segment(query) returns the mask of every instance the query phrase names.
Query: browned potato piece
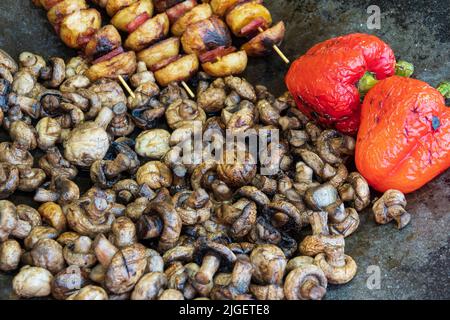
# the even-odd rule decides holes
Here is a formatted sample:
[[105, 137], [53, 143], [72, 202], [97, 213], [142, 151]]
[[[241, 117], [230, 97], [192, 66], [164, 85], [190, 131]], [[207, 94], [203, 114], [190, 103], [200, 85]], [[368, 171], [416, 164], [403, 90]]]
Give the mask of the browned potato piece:
[[144, 61], [150, 70], [155, 65], [160, 62], [164, 60], [178, 55], [180, 47], [180, 42], [179, 38], [173, 37], [162, 41], [152, 46], [137, 53], [137, 57], [139, 61]]
[[232, 43], [231, 35], [225, 23], [220, 18], [213, 16], [208, 19], [197, 22], [188, 26], [181, 39], [184, 51], [189, 54], [193, 53], [197, 54], [214, 49], [221, 46], [227, 47], [231, 45]]
[[117, 48], [121, 45], [121, 37], [117, 30], [114, 26], [110, 25], [106, 25], [99, 30], [95, 35], [87, 44], [84, 51], [87, 56], [92, 57], [98, 57], [103, 55]]
[[187, 27], [191, 24], [207, 19], [212, 16], [212, 11], [210, 6], [207, 2], [202, 4], [198, 5], [191, 10], [186, 13], [179, 19], [173, 24], [171, 30], [174, 35], [180, 37], [185, 31]]
[[226, 14], [227, 10], [240, 1], [238, 0], [211, 0], [210, 3], [211, 6], [214, 14], [219, 16], [222, 17]]
[[43, 0], [37, 1], [39, 0], [33, 0], [34, 3], [38, 3], [42, 6], [43, 6], [46, 11], [47, 11], [57, 4], [63, 0]]
[[147, 13], [149, 17], [152, 17], [154, 8], [153, 5], [152, 0], [141, 0], [119, 11], [115, 14], [111, 20], [111, 24], [115, 26], [118, 29], [122, 31], [127, 31], [127, 27], [129, 23], [133, 22], [138, 16], [144, 13]]
[[209, 62], [202, 64], [203, 70], [210, 75], [214, 77], [223, 77], [231, 75], [236, 75], [242, 73], [246, 68], [248, 60], [247, 55], [245, 51], [239, 51], [224, 56], [220, 58], [217, 62]]
[[118, 11], [129, 6], [138, 1], [139, 0], [108, 0], [106, 4], [106, 8], [107, 14], [111, 17], [115, 15]]
[[64, 17], [69, 15], [74, 12], [89, 8], [85, 0], [65, 0], [52, 7], [47, 13], [47, 17], [49, 21], [52, 25], [57, 25], [61, 22]]
[[130, 75], [134, 73], [136, 69], [136, 56], [133, 51], [129, 51], [118, 55], [109, 60], [92, 65], [84, 74], [86, 76], [93, 82], [101, 78], [115, 78], [119, 75]]
[[65, 44], [70, 47], [76, 49], [82, 48], [85, 43], [80, 40], [87, 36], [92, 35], [101, 27], [101, 16], [99, 12], [95, 9], [86, 9], [84, 10], [76, 11], [63, 19], [61, 24], [60, 31], [60, 37]]
[[194, 54], [190, 54], [182, 57], [174, 62], [159, 70], [154, 73], [156, 79], [160, 86], [166, 86], [171, 83], [174, 82], [186, 80], [196, 73], [199, 67], [199, 62], [197, 56]]
[[169, 20], [167, 14], [163, 13], [157, 15], [151, 19], [148, 20], [140, 26], [132, 33], [128, 37], [125, 42], [125, 47], [134, 51], [140, 51], [152, 44], [156, 42], [167, 35], [169, 31]]
[[272, 18], [270, 12], [261, 4], [254, 2], [250, 2], [239, 5], [229, 12], [226, 18], [226, 22], [232, 31], [236, 36], [241, 36], [241, 29], [251, 22], [257, 18], [261, 18], [265, 20], [268, 27], [272, 24]]
[[285, 24], [281, 21], [272, 27], [259, 34], [242, 46], [242, 49], [246, 51], [248, 56], [252, 56], [255, 57], [268, 55], [273, 52], [273, 45], [280, 45], [284, 37], [285, 33]]

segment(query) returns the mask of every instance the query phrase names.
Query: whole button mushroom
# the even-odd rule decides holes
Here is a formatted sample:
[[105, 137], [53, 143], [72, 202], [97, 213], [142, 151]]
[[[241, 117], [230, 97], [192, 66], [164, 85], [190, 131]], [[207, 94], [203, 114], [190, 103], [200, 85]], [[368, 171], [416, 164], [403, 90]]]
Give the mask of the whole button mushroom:
[[411, 219], [411, 215], [405, 210], [407, 203], [406, 199], [403, 193], [397, 190], [390, 189], [386, 191], [381, 198], [376, 201], [373, 206], [372, 210], [374, 214], [375, 220], [378, 224], [386, 224], [394, 220], [396, 221], [398, 229], [401, 229], [408, 225]]
[[167, 109], [165, 114], [167, 123], [171, 129], [176, 129], [186, 125], [190, 124], [195, 121], [199, 121], [203, 125], [206, 120], [206, 115], [203, 109], [198, 106], [194, 101], [186, 99], [178, 99], [170, 105]]
[[257, 213], [257, 207], [255, 202], [251, 201], [246, 198], [242, 198], [232, 204], [224, 203], [216, 210], [216, 214], [219, 220], [224, 224], [230, 226], [230, 236], [236, 239], [242, 238], [246, 236], [251, 230], [256, 223]]
[[156, 300], [160, 294], [162, 294], [167, 285], [167, 278], [165, 274], [161, 272], [152, 272], [145, 275], [139, 280], [134, 289], [131, 295], [131, 300]]
[[[285, 280], [284, 287], [284, 291], [285, 295], [288, 300], [320, 300], [326, 294], [327, 279], [324, 273], [320, 268], [313, 264], [313, 261], [309, 261], [305, 259], [302, 264], [297, 262], [294, 269], [290, 271]], [[308, 256], [303, 258], [309, 258]]]
[[162, 129], [150, 129], [152, 130], [143, 131], [136, 139], [136, 145], [135, 147], [136, 153], [143, 157], [146, 157], [151, 159], [160, 160], [170, 149], [169, 142], [171, 134], [167, 131]]
[[88, 271], [77, 266], [72, 265], [62, 270], [56, 275], [54, 276], [51, 287], [52, 295], [54, 299], [60, 300], [64, 300], [78, 290], [88, 284], [89, 278]]
[[33, 228], [29, 234], [24, 240], [25, 249], [30, 250], [32, 250], [37, 242], [42, 239], [55, 239], [58, 237], [59, 233], [57, 230], [51, 227], [45, 226], [37, 226]]
[[106, 291], [102, 288], [97, 286], [89, 285], [80, 289], [80, 290], [73, 294], [69, 296], [66, 300], [108, 300], [108, 295]]
[[150, 161], [145, 164], [139, 168], [136, 174], [136, 179], [139, 185], [145, 184], [152, 189], [156, 190], [165, 187], [170, 187], [172, 183], [172, 173], [170, 169], [163, 163], [159, 161]]
[[73, 129], [69, 134], [67, 138], [64, 142], [64, 155], [67, 160], [76, 165], [83, 167], [89, 167], [94, 161], [103, 159], [107, 152], [110, 145], [110, 141], [106, 129], [113, 117], [113, 113], [110, 108], [103, 107], [97, 117], [95, 121], [82, 123]]
[[200, 256], [203, 256], [202, 264], [199, 269], [195, 276], [195, 280], [194, 287], [196, 287], [196, 284], [203, 285], [207, 285], [212, 283], [214, 275], [218, 270], [222, 262], [231, 264], [236, 261], [236, 256], [229, 248], [222, 244], [206, 240], [199, 243], [198, 251]]
[[[250, 184], [254, 177], [255, 177], [257, 168], [256, 163], [252, 156], [248, 151], [236, 150], [237, 152], [229, 152], [225, 152], [224, 157], [224, 163], [219, 164], [217, 167], [217, 171], [219, 178], [231, 187], [241, 187]], [[238, 152], [244, 152], [244, 154], [238, 156], [237, 153]]]
[[16, 228], [17, 224], [18, 216], [17, 218], [16, 208], [13, 203], [7, 200], [0, 200], [0, 242], [6, 241], [11, 233]]
[[178, 290], [172, 289], [167, 289], [162, 292], [158, 298], [158, 300], [184, 300], [184, 296], [183, 293]]
[[282, 283], [285, 270], [287, 262], [284, 254], [282, 250], [278, 247], [274, 245], [266, 244], [258, 245], [252, 252], [250, 256], [250, 260], [254, 267], [253, 278], [257, 283], [262, 284], [276, 284], [281, 285]]
[[353, 279], [357, 270], [357, 266], [354, 260], [349, 256], [344, 254], [345, 241], [343, 236], [324, 236], [323, 238], [324, 252], [315, 256], [314, 261], [315, 265], [321, 268], [327, 278], [329, 283], [336, 284], [345, 284]]
[[51, 294], [51, 284], [53, 277], [51, 273], [47, 270], [43, 268], [38, 267], [24, 266], [17, 275], [13, 278], [12, 285], [14, 293], [20, 297], [24, 298], [45, 297]]
[[137, 242], [136, 227], [132, 220], [127, 217], [120, 217], [115, 220], [111, 226], [111, 234], [110, 239], [113, 244], [119, 248], [122, 248], [133, 244]]
[[199, 189], [195, 191], [186, 191], [178, 192], [173, 198], [175, 208], [181, 219], [184, 225], [194, 225], [205, 222], [210, 218], [213, 205], [207, 192], [203, 189]]
[[282, 300], [285, 298], [284, 293], [283, 287], [279, 285], [274, 284], [266, 285], [259, 285], [251, 284], [249, 289], [252, 294], [259, 300], [270, 300], [268, 301], [277, 300]]
[[14, 165], [7, 163], [0, 163], [0, 199], [6, 199], [15, 192], [19, 185], [20, 181], [19, 173], [19, 169]]
[[38, 209], [38, 211], [44, 221], [54, 228], [60, 232], [65, 231], [67, 226], [67, 220], [65, 215], [62, 210], [61, 206], [53, 202], [48, 202], [41, 205]]
[[353, 207], [359, 212], [366, 208], [370, 203], [370, 191], [369, 186], [367, 182], [362, 175], [357, 172], [352, 172], [354, 173], [349, 174], [346, 180], [347, 181], [345, 184], [338, 188], [339, 194], [343, 202], [350, 202], [352, 207]]
[[63, 251], [63, 255], [65, 260], [68, 265], [88, 268], [94, 266], [97, 261], [96, 257], [93, 251], [92, 244], [92, 240], [85, 236], [80, 236], [75, 240], [64, 247]]
[[136, 243], [121, 249], [116, 247], [102, 235], [98, 235], [93, 244], [94, 250], [98, 260], [106, 271], [104, 282], [107, 289], [111, 292], [117, 294], [122, 294], [131, 291], [145, 272], [147, 264], [147, 250], [142, 244]]
[[63, 251], [62, 247], [59, 243], [52, 239], [39, 239], [33, 247], [31, 251], [31, 258], [34, 266], [42, 267], [55, 274], [62, 270], [65, 265], [65, 261], [63, 255]]
[[5, 241], [0, 244], [0, 270], [5, 272], [15, 270], [18, 266], [20, 262], [22, 251], [19, 243], [16, 240], [10, 239]]
[[345, 156], [349, 156], [354, 154], [355, 147], [356, 143], [354, 138], [349, 136], [344, 135], [335, 130], [330, 129], [322, 131], [317, 139], [316, 145], [319, 156], [325, 161], [330, 164], [335, 165], [342, 163], [345, 159]]

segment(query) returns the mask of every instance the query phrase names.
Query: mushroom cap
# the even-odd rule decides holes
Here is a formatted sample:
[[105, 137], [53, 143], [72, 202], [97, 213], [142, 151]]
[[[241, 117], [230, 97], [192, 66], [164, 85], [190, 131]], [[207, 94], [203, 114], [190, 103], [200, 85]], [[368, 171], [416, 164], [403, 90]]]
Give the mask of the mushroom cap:
[[31, 251], [31, 257], [34, 265], [40, 267], [44, 268], [55, 274], [62, 270], [65, 266], [65, 262], [63, 254], [63, 248], [59, 243], [52, 239], [45, 238], [37, 241], [36, 243]]
[[167, 285], [167, 278], [165, 274], [160, 272], [152, 272], [145, 275], [139, 280], [134, 289], [131, 295], [131, 300], [156, 300], [159, 295], [160, 295]]
[[98, 286], [90, 285], [89, 285], [82, 288], [77, 292], [69, 296], [66, 300], [108, 300], [108, 295], [106, 291], [102, 288]]
[[259, 285], [251, 284], [249, 288], [251, 293], [259, 300], [282, 300], [285, 298], [284, 293], [283, 287], [279, 285], [275, 284], [263, 285]]
[[106, 273], [105, 284], [108, 289], [113, 293], [120, 294], [131, 291], [145, 271], [147, 263], [147, 257], [146, 248], [140, 244], [134, 244], [118, 251], [113, 257]]
[[87, 167], [93, 164], [97, 160], [102, 160], [106, 154], [110, 145], [109, 137], [106, 131], [92, 122], [86, 122], [86, 123], [79, 125], [70, 132], [68, 138], [64, 142], [64, 155], [67, 160], [76, 165], [83, 167]]
[[172, 173], [170, 169], [163, 163], [159, 161], [150, 161], [145, 164], [139, 168], [136, 174], [136, 180], [140, 185], [144, 184], [148, 185], [152, 189], [158, 189], [164, 187], [170, 187], [172, 183]]
[[354, 260], [349, 256], [345, 254], [345, 265], [341, 266], [332, 266], [327, 262], [327, 258], [325, 253], [320, 253], [315, 257], [314, 261], [315, 265], [316, 265], [322, 269], [329, 283], [336, 284], [343, 284], [347, 283], [353, 279], [355, 275], [357, 270], [357, 266]]
[[70, 266], [60, 271], [53, 279], [52, 284], [52, 295], [55, 299], [60, 300], [64, 300], [78, 290], [86, 285], [89, 279], [89, 273], [76, 266]]
[[326, 292], [327, 284], [327, 279], [323, 271], [318, 267], [313, 264], [304, 264], [289, 272], [285, 280], [284, 287], [284, 293], [287, 300], [320, 300]]
[[184, 300], [184, 296], [183, 293], [178, 290], [172, 289], [165, 289], [158, 298], [158, 300]]
[[335, 187], [328, 183], [327, 183], [311, 188], [306, 191], [305, 196], [305, 200], [307, 205], [313, 210], [322, 210], [331, 205], [335, 204], [339, 199], [338, 193]]
[[24, 266], [20, 271], [13, 279], [12, 285], [14, 293], [21, 297], [25, 298], [42, 297], [48, 296], [51, 292], [51, 284], [53, 277], [51, 273], [47, 270], [43, 268], [38, 267]]
[[254, 267], [253, 278], [257, 283], [264, 284], [281, 284], [283, 279], [286, 266], [287, 263], [286, 258], [282, 250], [278, 247], [274, 245], [268, 244], [262, 244], [264, 245], [259, 245], [254, 249], [250, 255], [250, 260]]
[[255, 177], [257, 169], [256, 160], [255, 162], [251, 154], [245, 151], [245, 156], [241, 159], [237, 157], [236, 152], [231, 152], [231, 158], [227, 152], [224, 156], [224, 162], [217, 166], [217, 171], [219, 178], [231, 187], [241, 187], [250, 184], [253, 178]]
[[136, 153], [143, 157], [160, 160], [170, 149], [169, 142], [171, 134], [167, 131], [162, 129], [153, 129], [142, 132], [136, 139], [136, 143], [135, 147]]
[[0, 244], [0, 270], [5, 272], [17, 269], [20, 262], [22, 251], [20, 245], [16, 240], [12, 239], [8, 239]]

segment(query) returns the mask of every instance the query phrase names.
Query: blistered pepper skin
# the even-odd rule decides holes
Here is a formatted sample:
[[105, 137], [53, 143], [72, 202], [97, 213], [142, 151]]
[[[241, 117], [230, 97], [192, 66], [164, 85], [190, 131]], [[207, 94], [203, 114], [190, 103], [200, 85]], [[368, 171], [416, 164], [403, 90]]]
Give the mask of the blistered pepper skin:
[[369, 91], [364, 100], [361, 113], [361, 123], [357, 138], [355, 159], [358, 170], [373, 188], [381, 192], [391, 189], [396, 189], [408, 194], [418, 189], [450, 167], [450, 108], [445, 106], [445, 99], [438, 91], [422, 81], [395, 76], [379, 82]]
[[378, 80], [394, 75], [396, 61], [392, 49], [376, 36], [364, 34], [351, 34], [331, 39], [316, 45], [292, 64], [286, 76], [286, 85], [293, 96], [300, 110], [312, 119], [316, 119], [324, 125], [335, 128], [340, 131], [347, 134], [356, 134], [359, 126], [360, 110], [360, 95], [356, 85], [367, 71], [373, 72]]

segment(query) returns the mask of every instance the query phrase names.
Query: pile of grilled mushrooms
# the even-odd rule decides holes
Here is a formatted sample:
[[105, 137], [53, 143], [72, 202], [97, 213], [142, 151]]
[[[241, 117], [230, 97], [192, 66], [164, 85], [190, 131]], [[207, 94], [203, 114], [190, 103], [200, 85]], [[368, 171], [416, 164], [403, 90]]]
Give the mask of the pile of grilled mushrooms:
[[[323, 130], [299, 112], [288, 93], [276, 98], [263, 86], [253, 86], [243, 78], [231, 77], [213, 79], [201, 72], [198, 77], [197, 101], [190, 100], [184, 90], [175, 83], [160, 89], [144, 63], [139, 63], [137, 73], [128, 79], [136, 97], [127, 97], [119, 84], [113, 80], [101, 79], [93, 83], [84, 75], [88, 65], [79, 56], [67, 62], [57, 57], [46, 62], [41, 56], [26, 52], [20, 55], [18, 65], [6, 52], [0, 51], [0, 123], [11, 139], [0, 144], [0, 271], [14, 273], [13, 292], [20, 298], [47, 297], [74, 300], [109, 299], [162, 300], [207, 299], [322, 299], [329, 284], [343, 284], [352, 280], [358, 270], [355, 261], [345, 253], [345, 239], [358, 229], [360, 211], [372, 205], [369, 186], [359, 172], [349, 172], [345, 164], [353, 156], [355, 139], [332, 130]], [[278, 152], [258, 159], [259, 163], [221, 163], [206, 161], [198, 165], [182, 164], [180, 143], [192, 138], [191, 125], [194, 121], [202, 123], [204, 130], [211, 128], [241, 132], [251, 129], [277, 128], [281, 131]], [[376, 221], [383, 224], [395, 220], [401, 229], [410, 221], [404, 195], [392, 189], [372, 204]], [[15, 191], [28, 192], [37, 204], [35, 208], [7, 200]], [[274, 176], [259, 175], [259, 165], [269, 158], [280, 168]], [[80, 172], [88, 172], [92, 183], [88, 190], [81, 190], [75, 181]]]

